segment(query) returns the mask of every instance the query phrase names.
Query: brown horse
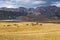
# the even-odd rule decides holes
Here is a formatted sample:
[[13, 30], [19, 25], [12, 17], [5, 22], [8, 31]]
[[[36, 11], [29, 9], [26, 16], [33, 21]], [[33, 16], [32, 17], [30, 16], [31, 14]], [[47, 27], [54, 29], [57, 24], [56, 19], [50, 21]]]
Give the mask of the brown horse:
[[34, 24], [33, 22], [32, 25], [33, 26], [39, 25], [37, 24], [39, 23]]
[[6, 26], [10, 26], [12, 25], [8, 25]]
[[43, 24], [40, 24], [41, 27]]
[[14, 24], [12, 25], [17, 26], [19, 24]]
[[25, 24], [28, 26], [30, 24]]

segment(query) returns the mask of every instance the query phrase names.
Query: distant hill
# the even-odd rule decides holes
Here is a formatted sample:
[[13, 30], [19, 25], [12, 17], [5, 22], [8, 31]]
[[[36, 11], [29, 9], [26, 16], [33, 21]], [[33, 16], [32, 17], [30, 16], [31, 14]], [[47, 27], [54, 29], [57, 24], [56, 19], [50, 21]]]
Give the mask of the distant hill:
[[55, 19], [58, 20], [56, 19], [60, 20], [60, 7], [52, 6], [45, 6], [47, 7], [43, 7], [31, 8], [26, 8], [22, 7], [16, 8], [4, 8], [6, 7], [0, 8], [0, 20], [3, 19], [19, 19], [22, 20], [20, 19], [25, 20], [30, 21], [28, 20], [33, 21], [40, 21], [44, 20], [42, 21], [47, 20]]
[[60, 8], [55, 6], [49, 6], [45, 7], [37, 7], [36, 9], [43, 15], [50, 16], [48, 17], [54, 18], [58, 18], [59, 20], [60, 16]]

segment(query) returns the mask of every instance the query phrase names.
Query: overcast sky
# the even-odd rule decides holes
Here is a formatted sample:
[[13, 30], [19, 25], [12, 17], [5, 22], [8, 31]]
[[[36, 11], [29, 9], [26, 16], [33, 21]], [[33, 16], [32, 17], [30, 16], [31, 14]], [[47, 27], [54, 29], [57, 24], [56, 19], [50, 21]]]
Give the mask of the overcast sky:
[[6, 7], [10, 8], [23, 7], [28, 7], [28, 8], [32, 7], [35, 8], [33, 7], [44, 6], [48, 6], [52, 5], [50, 6], [55, 5], [59, 7], [60, 7], [60, 0], [0, 0], [0, 7]]

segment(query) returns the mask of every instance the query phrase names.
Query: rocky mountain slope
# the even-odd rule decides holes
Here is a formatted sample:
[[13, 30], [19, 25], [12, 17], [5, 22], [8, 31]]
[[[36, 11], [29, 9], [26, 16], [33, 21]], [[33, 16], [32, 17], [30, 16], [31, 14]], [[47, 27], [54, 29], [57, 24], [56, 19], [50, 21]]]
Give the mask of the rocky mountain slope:
[[[51, 18], [56, 19], [60, 19], [60, 7], [52, 6], [45, 6], [47, 7], [43, 7], [31, 8], [26, 8], [22, 7], [16, 8], [5, 8], [7, 7], [0, 8], [0, 19], [18, 19], [20, 17], [21, 19], [21, 15], [23, 17], [24, 16], [29, 18], [29, 16], [33, 18], [31, 19], [37, 18], [41, 19], [41, 17], [43, 21], [45, 18], [50, 19]], [[38, 17], [38, 15], [39, 15], [39, 16]]]

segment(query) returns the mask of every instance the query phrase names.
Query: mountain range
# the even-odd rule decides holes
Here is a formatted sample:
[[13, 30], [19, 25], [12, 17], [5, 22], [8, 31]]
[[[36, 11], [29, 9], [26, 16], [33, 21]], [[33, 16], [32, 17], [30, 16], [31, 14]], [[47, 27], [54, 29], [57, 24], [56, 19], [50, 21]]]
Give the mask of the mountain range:
[[[26, 19], [24, 20], [28, 19], [31, 20], [32, 19], [36, 20], [39, 19], [37, 20], [42, 20], [47, 19], [45, 20], [52, 19], [59, 19], [60, 21], [60, 7], [52, 6], [46, 6], [44, 7], [43, 5], [42, 7], [32, 8], [18, 7], [20, 8], [8, 8], [4, 7], [0, 8], [0, 19]], [[29, 19], [29, 18], [30, 18], [30, 19]]]

